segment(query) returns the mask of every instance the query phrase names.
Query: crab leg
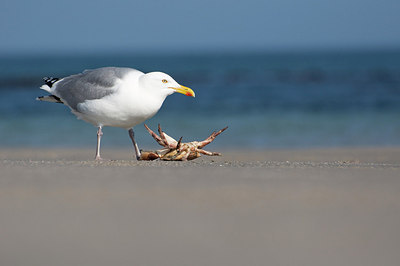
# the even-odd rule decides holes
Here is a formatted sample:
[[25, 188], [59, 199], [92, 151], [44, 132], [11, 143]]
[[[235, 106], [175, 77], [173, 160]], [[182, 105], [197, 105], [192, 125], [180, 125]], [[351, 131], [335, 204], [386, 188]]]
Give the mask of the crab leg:
[[187, 161], [188, 156], [190, 155], [190, 151], [184, 150], [186, 151], [182, 151], [182, 152], [177, 154], [177, 156], [173, 159], [176, 160]]
[[160, 137], [167, 147], [168, 146], [169, 146], [163, 131], [162, 130], [160, 124], [158, 124], [158, 130]]
[[176, 149], [176, 147], [177, 143], [175, 139], [172, 138], [163, 132], [161, 128], [160, 124], [158, 124], [158, 131], [160, 135], [160, 137], [165, 144], [164, 146], [169, 148], [172, 149]]
[[177, 146], [176, 144], [176, 149], [179, 150], [181, 145], [181, 142], [183, 137], [179, 137], [181, 138], [178, 140]]
[[201, 149], [197, 149], [198, 152], [205, 155], [212, 156], [219, 156], [222, 154], [217, 152], [212, 152]]
[[228, 128], [228, 126], [222, 129], [217, 132], [214, 131], [208, 138], [200, 142], [199, 143], [198, 148], [201, 148], [207, 145], [213, 141], [216, 137]]
[[147, 130], [151, 135], [161, 146], [168, 147], [168, 144], [164, 142], [165, 141], [161, 138], [154, 132], [145, 124], [144, 125]]

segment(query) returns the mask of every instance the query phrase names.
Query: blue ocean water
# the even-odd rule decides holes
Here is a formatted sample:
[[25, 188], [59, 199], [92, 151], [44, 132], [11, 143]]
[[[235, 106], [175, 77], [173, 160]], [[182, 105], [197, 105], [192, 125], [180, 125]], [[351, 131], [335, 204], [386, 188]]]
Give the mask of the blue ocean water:
[[[181, 84], [192, 88], [196, 93], [196, 99], [175, 94], [168, 97], [159, 113], [147, 122], [154, 130], [159, 122], [168, 134], [177, 138], [183, 136], [186, 141], [205, 139], [212, 131], [230, 126], [212, 145], [219, 148], [234, 149], [302, 148], [348, 146], [400, 146], [400, 51], [371, 51], [373, 52], [277, 53], [208, 54], [100, 55], [4, 56], [0, 58], [0, 147], [94, 147], [96, 140], [96, 128], [78, 119], [63, 105], [35, 101], [35, 97], [47, 94], [39, 89], [43, 76], [62, 77], [88, 69], [106, 66], [122, 66], [136, 68], [145, 72], [160, 71], [168, 73]], [[107, 147], [130, 147], [130, 141], [126, 130], [115, 128], [105, 128], [102, 146]], [[141, 124], [134, 128], [141, 148], [153, 148], [157, 146]]]

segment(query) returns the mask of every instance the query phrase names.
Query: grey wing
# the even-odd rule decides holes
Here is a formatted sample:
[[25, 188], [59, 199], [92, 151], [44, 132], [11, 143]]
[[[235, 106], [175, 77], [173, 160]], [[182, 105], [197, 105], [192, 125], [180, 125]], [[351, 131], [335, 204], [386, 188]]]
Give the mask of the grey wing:
[[59, 97], [72, 108], [76, 110], [78, 104], [88, 100], [100, 99], [104, 97], [112, 94], [118, 91], [118, 81], [124, 77], [128, 73], [136, 70], [128, 68], [104, 67], [106, 68], [102, 68], [91, 70], [87, 70], [82, 73], [66, 77], [56, 83], [56, 86], [54, 90], [54, 94]]

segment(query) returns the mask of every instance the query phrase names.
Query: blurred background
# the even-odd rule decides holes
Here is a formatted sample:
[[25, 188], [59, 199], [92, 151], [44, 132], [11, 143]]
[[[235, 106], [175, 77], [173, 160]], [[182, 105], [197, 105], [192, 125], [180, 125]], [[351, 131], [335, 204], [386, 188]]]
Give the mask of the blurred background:
[[[132, 67], [145, 72], [160, 71], [168, 73], [181, 84], [192, 88], [196, 93], [195, 99], [175, 94], [167, 98], [161, 111], [147, 123], [154, 129], [159, 122], [168, 134], [177, 138], [181, 136], [187, 141], [204, 139], [212, 132], [228, 125], [229, 129], [214, 142], [212, 146], [227, 149], [310, 148], [321, 147], [400, 146], [400, 0], [339, 0], [335, 1], [319, 0], [239, 1], [217, 0], [189, 1], [182, 0], [160, 1], [95, 1], [83, 0], [53, 1], [3, 0], [0, 9], [0, 147], [94, 147], [96, 143], [96, 128], [76, 119], [64, 105], [34, 101], [37, 96], [47, 95], [39, 89], [44, 76], [63, 77], [88, 69], [106, 66]], [[126, 130], [115, 128], [104, 128], [103, 147], [130, 147], [130, 141]], [[158, 147], [141, 124], [135, 128], [140, 146], [144, 149]]]

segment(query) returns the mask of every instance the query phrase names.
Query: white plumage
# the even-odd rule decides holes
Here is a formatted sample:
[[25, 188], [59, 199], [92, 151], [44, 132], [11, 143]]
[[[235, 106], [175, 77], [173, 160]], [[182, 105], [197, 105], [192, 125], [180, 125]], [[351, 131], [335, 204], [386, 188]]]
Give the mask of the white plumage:
[[101, 159], [100, 154], [100, 141], [102, 134], [102, 127], [106, 126], [121, 127], [129, 130], [129, 134], [135, 147], [136, 157], [140, 159], [140, 152], [136, 144], [132, 127], [143, 122], [155, 115], [168, 95], [177, 92], [194, 97], [194, 92], [189, 88], [179, 85], [173, 78], [166, 74], [161, 72], [153, 72], [145, 74], [143, 72], [129, 68], [106, 67], [92, 70], [87, 70], [82, 73], [66, 77], [61, 79], [45, 78], [46, 84], [40, 87], [52, 95], [39, 97], [37, 99], [42, 101], [59, 102], [67, 105], [78, 118], [86, 121], [98, 127], [96, 157], [96, 159]]

